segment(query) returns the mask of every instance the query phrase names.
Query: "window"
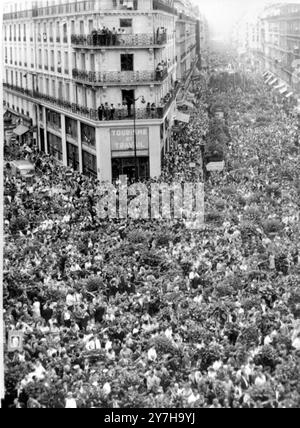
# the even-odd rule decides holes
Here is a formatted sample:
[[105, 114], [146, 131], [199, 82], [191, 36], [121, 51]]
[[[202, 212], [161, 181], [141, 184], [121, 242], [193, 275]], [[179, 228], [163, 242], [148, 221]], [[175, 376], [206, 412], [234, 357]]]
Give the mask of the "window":
[[59, 44], [60, 40], [60, 29], [59, 22], [57, 22], [56, 25], [56, 42], [58, 42]]
[[42, 66], [42, 51], [43, 50], [39, 49], [38, 54], [38, 61], [39, 67], [41, 70]]
[[62, 66], [61, 61], [62, 63], [61, 55], [61, 51], [58, 51], [57, 54], [57, 65], [58, 65], [57, 69], [58, 73], [61, 73], [62, 71]]
[[67, 26], [66, 22], [64, 25], [63, 23], [63, 43], [67, 43], [68, 41]]
[[133, 71], [134, 69], [134, 55], [132, 54], [121, 54], [121, 71]]
[[75, 33], [75, 21], [71, 21], [71, 34], [74, 35]]
[[66, 135], [74, 139], [75, 140], [77, 140], [78, 136], [77, 127], [77, 121], [68, 117], [65, 118], [66, 124]]
[[80, 21], [80, 34], [83, 35], [84, 33], [84, 21]]
[[67, 143], [67, 165], [77, 171], [79, 170], [79, 152], [78, 147], [68, 142]]
[[81, 137], [82, 143], [86, 145], [91, 147], [95, 147], [96, 146], [95, 139], [95, 129], [87, 125], [82, 123], [81, 126]]
[[45, 67], [44, 65], [45, 70], [48, 70], [48, 50], [45, 50], [44, 56], [45, 62]]
[[72, 53], [72, 68], [77, 68], [76, 53]]
[[46, 79], [46, 84], [45, 91], [46, 95], [50, 95], [49, 90], [49, 79]]
[[65, 52], [64, 55], [64, 62], [65, 74], [69, 74], [69, 57], [68, 52]]
[[60, 80], [58, 87], [58, 97], [60, 100], [64, 99], [63, 94], [63, 85], [61, 81]]
[[43, 107], [41, 106], [38, 107], [39, 117], [39, 119], [42, 123], [43, 119]]
[[23, 27], [23, 41], [26, 41], [26, 24], [24, 24]]
[[89, 34], [93, 31], [94, 27], [93, 20], [89, 20], [88, 24], [89, 28]]
[[132, 19], [120, 19], [120, 27], [121, 29], [125, 29], [126, 33], [132, 33]]
[[69, 101], [70, 101], [70, 84], [68, 83], [65, 84], [65, 88], [66, 100]]
[[49, 38], [50, 42], [53, 42], [53, 24], [54, 23], [50, 22], [49, 27]]
[[84, 70], [86, 69], [86, 65], [85, 54], [83, 54], [85, 53], [81, 54], [81, 69]]
[[91, 71], [95, 71], [95, 56], [96, 55], [92, 54], [90, 56], [90, 69]]
[[54, 50], [51, 50], [50, 57], [50, 63], [51, 71], [54, 71], [54, 66], [55, 62], [54, 55]]
[[92, 176], [97, 177], [97, 161], [96, 156], [89, 153], [83, 150], [82, 153], [83, 169], [83, 173], [87, 175], [91, 175]]
[[62, 150], [62, 142], [61, 138], [57, 137], [57, 136], [52, 134], [48, 132], [47, 134], [48, 148], [49, 154], [55, 157], [57, 160], [62, 161], [63, 157]]
[[46, 114], [47, 123], [52, 127], [59, 130], [61, 129], [61, 117], [60, 113], [50, 110], [47, 109]]

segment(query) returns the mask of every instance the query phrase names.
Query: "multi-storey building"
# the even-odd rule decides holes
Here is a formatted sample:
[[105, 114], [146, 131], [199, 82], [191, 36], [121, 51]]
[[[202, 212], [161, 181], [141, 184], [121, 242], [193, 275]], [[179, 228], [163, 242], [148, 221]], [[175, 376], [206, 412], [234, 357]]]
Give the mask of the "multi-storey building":
[[292, 87], [294, 91], [300, 95], [300, 79], [295, 78], [295, 70], [299, 67], [300, 53], [300, 3], [296, 4], [282, 4], [277, 6], [269, 7], [265, 12], [263, 17], [266, 24], [266, 28], [264, 33], [263, 46], [263, 50], [264, 64], [266, 69], [271, 71], [278, 77]]
[[289, 98], [293, 95], [296, 99], [300, 97], [300, 72], [297, 72], [300, 62], [300, 4], [278, 4], [269, 6], [265, 8], [258, 14], [256, 18], [251, 20], [247, 19], [237, 25], [235, 29], [234, 40], [240, 54], [245, 56], [255, 67], [263, 72], [269, 71], [275, 77], [270, 82], [274, 84], [277, 82], [277, 87], [282, 94]]
[[[111, 181], [121, 175], [134, 176], [136, 167], [140, 178], [160, 176], [162, 156], [169, 150], [170, 132], [175, 116], [178, 81], [188, 79], [196, 63], [199, 53], [196, 49], [196, 30], [197, 16], [187, 2], [174, 5], [174, 0], [95, 0], [62, 2], [55, 0], [43, 2], [28, 2], [26, 10], [9, 9], [4, 15], [3, 20], [5, 71], [4, 76], [4, 101], [7, 107], [22, 115], [31, 117], [37, 129], [36, 137], [40, 150], [53, 155], [58, 161], [105, 181]], [[134, 145], [134, 133], [137, 139]]]

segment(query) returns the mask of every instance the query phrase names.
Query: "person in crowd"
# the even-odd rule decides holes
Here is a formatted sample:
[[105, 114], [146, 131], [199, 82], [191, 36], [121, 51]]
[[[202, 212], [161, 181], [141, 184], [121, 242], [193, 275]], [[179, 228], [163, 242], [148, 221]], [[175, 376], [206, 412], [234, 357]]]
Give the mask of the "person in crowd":
[[[16, 408], [172, 407], [195, 408], [291, 408], [299, 406], [300, 363], [299, 288], [300, 253], [299, 242], [299, 148], [295, 143], [299, 134], [297, 118], [277, 104], [259, 76], [250, 76], [240, 85], [220, 75], [213, 77], [204, 75], [188, 86], [196, 101], [189, 108], [190, 121], [173, 127], [165, 142], [161, 176], [143, 181], [150, 191], [151, 184], [201, 184], [204, 180], [202, 166], [209, 149], [224, 150], [225, 166], [223, 171], [211, 173], [205, 182], [205, 224], [200, 228], [190, 229], [185, 211], [180, 218], [123, 219], [99, 218], [96, 212], [103, 184], [94, 178], [69, 169], [56, 162], [54, 157], [33, 150], [29, 159], [40, 167], [30, 188], [23, 179], [4, 172], [4, 220], [3, 294], [6, 343], [10, 332], [19, 331], [23, 336], [23, 349], [5, 353], [6, 387], [5, 406]], [[228, 129], [214, 117], [214, 110], [221, 105], [226, 112]], [[22, 159], [25, 149], [17, 145], [13, 156]], [[103, 117], [110, 118], [112, 107], [105, 103]], [[152, 102], [149, 109], [154, 116], [159, 108]]]

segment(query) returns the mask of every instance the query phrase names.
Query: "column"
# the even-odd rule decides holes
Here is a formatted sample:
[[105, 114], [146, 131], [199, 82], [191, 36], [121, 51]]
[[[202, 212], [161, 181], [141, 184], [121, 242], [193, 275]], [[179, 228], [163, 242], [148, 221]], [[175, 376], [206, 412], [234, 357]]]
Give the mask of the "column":
[[112, 170], [111, 157], [110, 134], [110, 128], [97, 127], [96, 130], [96, 145], [97, 161], [97, 165], [98, 179], [101, 181], [106, 181], [111, 183], [112, 179]]
[[[48, 148], [47, 133], [47, 127], [46, 112], [46, 108], [44, 107], [42, 107], [43, 113], [43, 117], [44, 133], [44, 137], [45, 153], [48, 154], [49, 154]], [[38, 119], [39, 121], [39, 116]]]
[[161, 175], [161, 156], [160, 133], [160, 125], [154, 125], [156, 126], [149, 127], [149, 154], [150, 172], [150, 176], [151, 178], [158, 177]]
[[65, 119], [65, 115], [63, 114], [61, 114], [61, 131], [62, 147], [63, 159], [63, 163], [66, 167], [67, 165], [67, 151], [66, 134]]
[[81, 121], [77, 120], [77, 131], [78, 139], [77, 137], [78, 143], [79, 161], [79, 170], [82, 174], [83, 170], [83, 166], [82, 149], [81, 131], [81, 127], [80, 122]]

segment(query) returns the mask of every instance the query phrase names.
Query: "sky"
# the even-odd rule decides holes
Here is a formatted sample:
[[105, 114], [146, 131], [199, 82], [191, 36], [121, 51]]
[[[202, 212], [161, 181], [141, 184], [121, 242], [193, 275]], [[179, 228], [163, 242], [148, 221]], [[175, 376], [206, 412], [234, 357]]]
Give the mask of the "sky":
[[235, 23], [246, 14], [254, 14], [266, 5], [274, 3], [300, 3], [300, 0], [259, 0], [192, 0], [199, 5], [201, 12], [203, 12], [209, 22], [211, 30], [228, 34]]

